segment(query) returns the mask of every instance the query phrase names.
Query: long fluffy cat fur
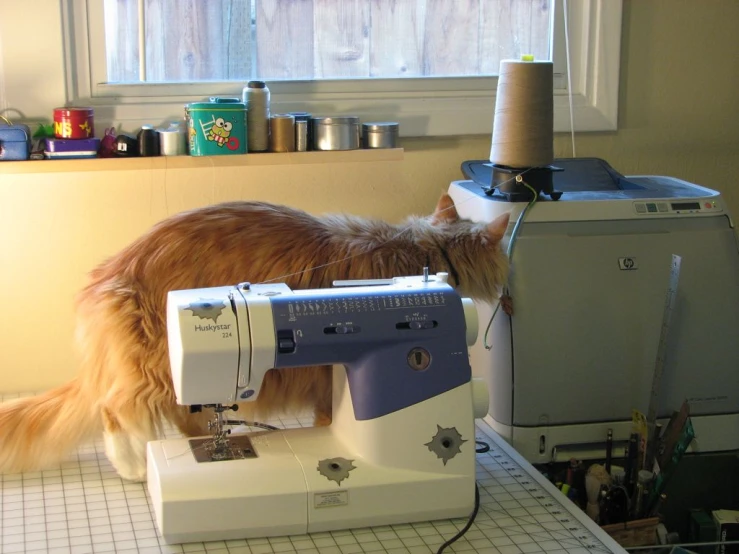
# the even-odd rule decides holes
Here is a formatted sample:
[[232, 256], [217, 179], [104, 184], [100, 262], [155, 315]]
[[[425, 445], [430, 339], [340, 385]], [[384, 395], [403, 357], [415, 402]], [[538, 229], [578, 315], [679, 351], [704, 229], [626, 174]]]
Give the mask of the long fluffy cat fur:
[[[464, 295], [493, 302], [507, 277], [509, 263], [500, 244], [509, 220], [507, 214], [488, 224], [476, 224], [459, 218], [451, 198], [443, 194], [432, 216], [411, 218], [398, 225], [346, 215], [313, 216], [297, 209], [260, 202], [231, 202], [180, 213], [157, 224], [150, 231], [93, 270], [88, 283], [76, 298], [76, 343], [82, 368], [75, 380], [42, 394], [0, 404], [0, 473], [40, 470], [57, 465], [81, 442], [103, 432], [107, 456], [123, 479], [144, 480], [146, 472], [146, 442], [162, 437], [162, 422], [169, 421], [187, 436], [206, 435], [205, 418], [176, 404], [169, 366], [165, 312], [167, 291], [276, 280], [296, 289], [328, 287], [337, 279], [385, 278], [420, 274], [423, 268], [450, 273], [450, 283]], [[331, 424], [331, 367], [269, 370], [257, 400], [240, 406], [239, 416], [266, 417], [280, 413], [313, 409], [317, 426]]]

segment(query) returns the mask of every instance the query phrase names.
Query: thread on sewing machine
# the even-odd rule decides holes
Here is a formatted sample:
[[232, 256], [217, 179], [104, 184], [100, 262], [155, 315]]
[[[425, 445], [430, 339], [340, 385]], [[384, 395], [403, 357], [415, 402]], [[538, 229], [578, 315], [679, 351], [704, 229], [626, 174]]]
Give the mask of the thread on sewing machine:
[[181, 457], [187, 454], [194, 453], [195, 451], [205, 449], [205, 443], [202, 444], [194, 448], [190, 447], [186, 450], [183, 451], [178, 454], [173, 455], [166, 458], [167, 461], [173, 460], [173, 459]]
[[496, 97], [490, 158], [492, 163], [514, 168], [540, 167], [550, 165], [554, 159], [553, 138], [553, 64], [549, 61], [532, 61], [528, 60], [501, 60]]
[[[522, 172], [513, 178], [522, 184], [532, 192], [532, 198], [519, 215], [512, 231], [507, 250], [507, 256], [510, 261], [512, 259], [515, 243], [522, 224], [527, 213], [537, 201], [538, 195], [534, 188], [529, 185], [521, 176], [526, 172]], [[486, 350], [490, 350], [493, 346], [487, 342], [489, 331], [501, 305], [501, 300], [499, 299], [489, 320], [483, 336], [483, 345]], [[509, 289], [507, 284], [504, 288], [503, 295], [509, 295]]]
[[[225, 426], [246, 426], [252, 428], [273, 431], [277, 431], [281, 430], [280, 428], [269, 424], [254, 421], [240, 420], [229, 420], [224, 421]], [[186, 450], [166, 458], [168, 461], [201, 450], [206, 448], [206, 443], [203, 443], [196, 447], [191, 446]]]
[[563, 16], [565, 36], [566, 66], [566, 72], [568, 84], [568, 98], [569, 108], [570, 130], [572, 149], [572, 157], [576, 158], [575, 132], [574, 119], [574, 109], [573, 102], [572, 81], [570, 47], [568, 21], [569, 17], [568, 0], [564, 0], [563, 5]]

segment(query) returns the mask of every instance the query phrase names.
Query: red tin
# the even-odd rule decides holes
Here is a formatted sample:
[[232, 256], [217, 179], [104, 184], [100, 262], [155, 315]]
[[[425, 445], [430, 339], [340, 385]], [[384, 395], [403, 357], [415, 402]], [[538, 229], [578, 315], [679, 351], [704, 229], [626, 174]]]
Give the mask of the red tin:
[[94, 108], [82, 107], [80, 108], [58, 108], [54, 109], [54, 137], [62, 139], [86, 139], [94, 136]]

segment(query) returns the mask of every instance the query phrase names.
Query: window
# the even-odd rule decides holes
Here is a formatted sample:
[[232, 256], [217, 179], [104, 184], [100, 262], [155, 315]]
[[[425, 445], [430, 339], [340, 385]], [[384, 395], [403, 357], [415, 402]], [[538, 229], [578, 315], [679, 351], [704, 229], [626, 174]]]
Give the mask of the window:
[[[127, 128], [182, 117], [184, 103], [212, 96], [239, 96], [246, 81], [257, 78], [267, 81], [272, 92], [273, 112], [306, 111], [322, 115], [343, 113], [361, 116], [362, 120], [397, 120], [404, 136], [490, 133], [499, 60], [531, 53], [538, 59], [552, 59], [555, 69], [555, 130], [569, 128], [568, 84], [572, 82], [576, 130], [615, 129], [620, 23], [620, 0], [568, 0], [514, 0], [66, 0], [64, 13], [67, 28], [69, 95], [73, 103], [96, 106], [96, 121], [101, 115]], [[568, 79], [564, 21], [565, 5], [569, 13], [570, 74]]]
[[304, 80], [495, 76], [501, 58], [533, 54], [536, 59], [551, 60], [552, 0], [210, 0], [203, 2], [176, 0], [114, 0], [103, 3], [106, 45], [106, 83], [159, 82], [278, 80]]

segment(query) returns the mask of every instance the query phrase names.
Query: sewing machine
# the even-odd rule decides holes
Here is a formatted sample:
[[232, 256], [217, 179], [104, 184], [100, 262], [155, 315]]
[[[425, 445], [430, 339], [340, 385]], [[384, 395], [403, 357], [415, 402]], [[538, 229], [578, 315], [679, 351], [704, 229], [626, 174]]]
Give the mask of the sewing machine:
[[[488, 394], [484, 381], [472, 378], [467, 348], [476, 341], [478, 320], [474, 303], [458, 296], [443, 274], [421, 276], [396, 278], [385, 282], [344, 282], [337, 288], [293, 291], [283, 284], [242, 285], [169, 292], [167, 314], [171, 369], [178, 404], [214, 409], [212, 436], [154, 441], [148, 444], [148, 488], [155, 510], [157, 527], [168, 543], [274, 536], [469, 516], [475, 501], [475, 418], [487, 413]], [[226, 434], [224, 414], [232, 403], [256, 400], [268, 369], [333, 364], [333, 417], [331, 426]]]

